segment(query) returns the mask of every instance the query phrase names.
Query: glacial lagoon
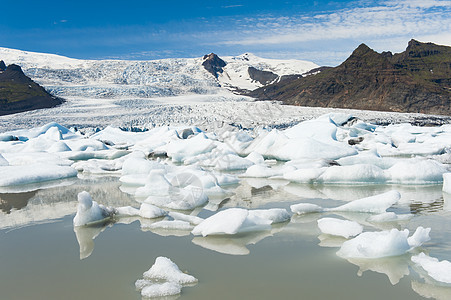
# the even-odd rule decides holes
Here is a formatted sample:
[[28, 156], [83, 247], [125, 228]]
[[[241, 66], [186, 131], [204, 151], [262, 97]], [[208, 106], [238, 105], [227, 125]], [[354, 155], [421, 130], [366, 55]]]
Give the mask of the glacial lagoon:
[[[77, 208], [77, 194], [86, 189], [98, 203], [115, 207], [130, 205], [136, 207], [140, 205], [130, 193], [130, 188], [119, 183], [119, 176], [79, 176], [79, 178], [47, 183], [40, 188], [35, 186], [6, 190], [1, 192], [0, 233], [0, 299], [142, 299], [135, 287], [135, 281], [141, 278], [159, 256], [168, 257], [184, 271], [198, 278], [198, 285], [184, 288], [180, 295], [165, 299], [420, 299], [428, 298], [451, 299], [451, 288], [432, 281], [411, 262], [410, 256], [422, 251], [441, 260], [451, 260], [451, 197], [442, 191], [442, 185], [358, 185], [296, 184], [281, 180], [242, 179], [239, 184], [228, 187], [235, 195], [216, 203], [218, 212], [231, 207], [255, 208], [288, 208], [293, 204], [307, 202], [327, 207], [333, 207], [351, 200], [378, 194], [395, 189], [401, 193], [401, 200], [389, 210], [399, 214], [412, 213], [413, 217], [408, 221], [373, 224], [365, 220], [371, 215], [363, 213], [317, 213], [302, 215], [293, 215], [289, 221], [271, 226], [271, 230], [243, 233], [231, 236], [193, 236], [190, 231], [157, 229], [149, 229], [148, 225], [159, 220], [150, 220], [137, 217], [118, 219], [113, 223], [91, 227], [74, 227], [72, 222]], [[325, 216], [357, 221], [364, 226], [364, 231], [375, 231], [393, 228], [415, 230], [418, 226], [431, 227], [431, 240], [411, 253], [400, 256], [377, 259], [342, 259], [335, 254], [345, 239], [322, 234], [317, 225], [317, 220]], [[216, 213], [209, 207], [192, 210], [187, 213], [205, 218]]]

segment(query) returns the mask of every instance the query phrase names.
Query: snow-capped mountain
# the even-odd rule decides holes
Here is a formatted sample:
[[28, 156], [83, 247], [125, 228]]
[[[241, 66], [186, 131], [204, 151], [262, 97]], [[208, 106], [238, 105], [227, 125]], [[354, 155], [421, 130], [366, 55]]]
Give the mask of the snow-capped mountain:
[[[277, 81], [282, 76], [292, 74], [301, 74], [319, 66], [310, 62], [295, 60], [284, 60], [264, 59], [248, 53], [235, 57], [224, 57], [225, 65], [223, 72], [216, 77], [206, 70], [203, 64], [206, 58], [194, 58], [166, 59], [146, 61], [110, 60], [86, 60], [74, 59], [52, 54], [37, 53], [4, 48], [0, 48], [0, 59], [9, 64], [13, 63], [21, 66], [26, 75], [43, 86], [53, 95], [63, 97], [112, 98], [121, 98], [128, 97], [145, 98], [197, 94], [217, 94], [230, 93], [234, 90], [252, 90], [265, 84]], [[270, 80], [262, 83], [259, 79], [263, 73], [265, 79], [269, 75]]]

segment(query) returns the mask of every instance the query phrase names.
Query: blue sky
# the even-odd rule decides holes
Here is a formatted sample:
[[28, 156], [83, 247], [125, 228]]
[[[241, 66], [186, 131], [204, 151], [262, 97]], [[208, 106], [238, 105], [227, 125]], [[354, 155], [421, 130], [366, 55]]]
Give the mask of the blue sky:
[[3, 0], [0, 21], [0, 46], [38, 52], [54, 53], [76, 58], [100, 59], [105, 58], [134, 59], [153, 59], [173, 57], [196, 57], [212, 52], [222, 55], [238, 55], [245, 52], [251, 52], [259, 56], [271, 58], [292, 58], [310, 60], [322, 65], [338, 65], [362, 42], [379, 51], [389, 50], [395, 52], [402, 52], [411, 38], [443, 44], [451, 46], [451, 1], [446, 0], [348, 1], [335, 0], [299, 1], [261, 1], [243, 0], [178, 1], [164, 0], [158, 1], [146, 0], [111, 1], [95, 0], [61, 1]]

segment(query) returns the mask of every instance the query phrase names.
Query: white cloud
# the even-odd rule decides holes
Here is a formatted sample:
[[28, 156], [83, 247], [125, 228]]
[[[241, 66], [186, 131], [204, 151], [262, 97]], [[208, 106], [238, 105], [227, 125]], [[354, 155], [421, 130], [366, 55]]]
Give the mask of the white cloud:
[[249, 20], [247, 26], [242, 26], [244, 30], [240, 33], [238, 39], [235, 35], [232, 39], [221, 41], [220, 44], [231, 45], [252, 45], [285, 44], [323, 40], [353, 39], [370, 40], [384, 37], [391, 38], [399, 36], [411, 37], [415, 35], [424, 35], [447, 36], [451, 29], [451, 1], [423, 0], [425, 1], [388, 1], [375, 6], [346, 9], [331, 13], [318, 14], [310, 17], [300, 16], [294, 16], [282, 18], [264, 18]]

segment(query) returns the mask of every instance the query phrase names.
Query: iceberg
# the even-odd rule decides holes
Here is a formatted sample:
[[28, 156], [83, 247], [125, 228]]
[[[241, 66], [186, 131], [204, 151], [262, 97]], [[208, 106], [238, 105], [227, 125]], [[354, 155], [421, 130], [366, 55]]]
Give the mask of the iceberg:
[[173, 282], [177, 283], [181, 285], [186, 285], [195, 284], [199, 281], [193, 276], [185, 273], [181, 271], [177, 265], [168, 258], [160, 256], [156, 258], [155, 262], [149, 270], [143, 273], [144, 279], [149, 279], [164, 280], [169, 282]]
[[67, 166], [62, 166], [50, 164], [36, 163], [28, 165], [12, 166], [13, 165], [0, 166], [0, 187], [22, 185], [50, 181], [73, 177], [76, 177], [78, 173], [74, 168]]
[[250, 213], [247, 209], [237, 208], [231, 208], [219, 212], [206, 219], [198, 225], [192, 230], [192, 234], [205, 236], [212, 235], [231, 235], [244, 232], [260, 231], [272, 229], [270, 225], [273, 221], [259, 217]]
[[424, 228], [420, 226], [411, 237], [408, 237], [409, 233], [408, 228], [401, 231], [394, 229], [388, 231], [372, 232], [365, 232], [352, 239], [345, 242], [337, 253], [337, 255], [343, 258], [367, 258], [371, 259], [376, 258], [395, 256], [401, 255], [417, 247], [430, 240], [429, 234], [430, 228]]
[[446, 260], [440, 261], [436, 258], [431, 257], [423, 253], [419, 254], [411, 257], [412, 262], [413, 262], [422, 268], [428, 275], [430, 277], [436, 281], [441, 283], [446, 284], [451, 286], [451, 262]]
[[77, 212], [73, 220], [74, 226], [81, 226], [97, 224], [103, 222], [111, 220], [115, 214], [115, 210], [113, 208], [107, 207], [100, 205], [95, 201], [93, 201], [89, 193], [85, 191], [78, 193], [78, 201]]
[[389, 191], [389, 192], [352, 201], [343, 205], [333, 208], [323, 208], [315, 204], [307, 203], [303, 203], [291, 205], [290, 208], [294, 213], [299, 214], [313, 213], [324, 212], [350, 212], [373, 213], [378, 214], [385, 213], [387, 209], [398, 202], [401, 196], [399, 192], [395, 191]]
[[318, 227], [322, 233], [336, 236], [340, 236], [346, 238], [352, 237], [358, 235], [363, 231], [363, 227], [358, 223], [353, 221], [343, 220], [332, 218], [323, 218], [318, 220], [317, 219]]

